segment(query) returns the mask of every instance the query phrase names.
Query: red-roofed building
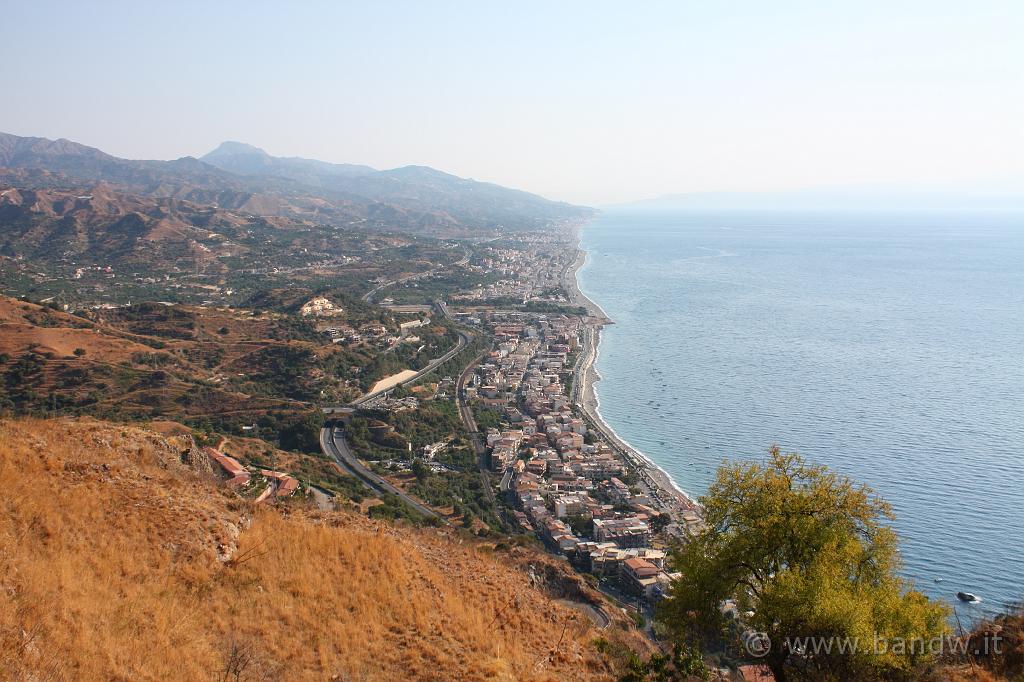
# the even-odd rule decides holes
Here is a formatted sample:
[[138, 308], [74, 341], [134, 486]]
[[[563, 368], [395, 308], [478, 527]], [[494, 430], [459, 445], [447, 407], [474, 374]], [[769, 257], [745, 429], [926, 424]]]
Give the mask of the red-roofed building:
[[231, 487], [236, 487], [244, 485], [248, 483], [250, 479], [250, 474], [240, 462], [211, 447], [205, 447], [204, 452], [230, 477], [225, 483]]
[[624, 561], [622, 576], [628, 587], [637, 594], [647, 598], [651, 596], [658, 584], [658, 575], [661, 571], [655, 565], [642, 558], [631, 558]]
[[292, 495], [298, 488], [299, 484], [298, 480], [291, 476], [283, 473], [267, 470], [261, 470], [261, 474], [265, 477], [272, 480], [275, 486], [274, 493], [274, 497], [286, 497]]

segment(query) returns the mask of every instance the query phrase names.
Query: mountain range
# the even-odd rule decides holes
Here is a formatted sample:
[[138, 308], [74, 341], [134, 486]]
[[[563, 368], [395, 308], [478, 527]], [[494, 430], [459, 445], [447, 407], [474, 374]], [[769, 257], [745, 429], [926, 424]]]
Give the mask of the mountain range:
[[360, 165], [336, 164], [307, 159], [274, 157], [259, 148], [237, 142], [226, 142], [200, 159], [185, 157], [171, 161], [122, 159], [71, 140], [24, 137], [0, 133], [0, 184], [25, 189], [88, 188], [100, 183], [112, 185], [118, 192], [154, 198], [174, 198], [262, 216], [279, 216], [332, 224], [351, 224], [421, 233], [470, 235], [502, 228], [508, 230], [535, 230], [577, 221], [591, 214], [590, 209], [552, 201], [530, 193], [461, 178], [424, 166], [409, 166], [383, 171]]

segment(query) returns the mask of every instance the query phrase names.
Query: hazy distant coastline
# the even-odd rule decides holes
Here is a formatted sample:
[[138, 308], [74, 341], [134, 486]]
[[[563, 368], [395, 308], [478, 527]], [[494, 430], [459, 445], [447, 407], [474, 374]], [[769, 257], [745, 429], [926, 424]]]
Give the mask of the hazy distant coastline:
[[681, 210], [778, 211], [968, 211], [988, 210], [999, 211], [1024, 211], [1024, 190], [998, 188], [988, 189], [940, 188], [908, 188], [881, 186], [814, 188], [799, 190], [752, 192], [705, 192], [672, 194], [641, 200], [605, 206], [608, 210], [659, 211]]

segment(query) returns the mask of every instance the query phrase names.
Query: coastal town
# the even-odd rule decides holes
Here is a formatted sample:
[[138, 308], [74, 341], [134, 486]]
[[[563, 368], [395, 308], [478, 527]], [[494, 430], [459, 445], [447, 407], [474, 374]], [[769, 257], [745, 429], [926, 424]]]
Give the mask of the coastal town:
[[[544, 233], [507, 233], [491, 239], [446, 243], [442, 252], [450, 265], [433, 265], [418, 275], [375, 276], [367, 281], [362, 303], [327, 291], [289, 300], [282, 312], [242, 311], [235, 315], [250, 325], [293, 317], [317, 335], [321, 354], [360, 353], [365, 357], [389, 358], [388, 371], [368, 377], [360, 363], [334, 375], [314, 370], [342, 401], [331, 401], [323, 390], [319, 404], [327, 424], [320, 438], [322, 455], [358, 488], [361, 484], [379, 497], [395, 496], [423, 518], [538, 539], [549, 552], [594, 578], [608, 594], [638, 605], [651, 605], [665, 595], [672, 578], [666, 563], [668, 548], [701, 528], [700, 510], [664, 473], [622, 439], [599, 416], [594, 386], [598, 378], [593, 366], [602, 329], [612, 321], [577, 287], [576, 272], [586, 262], [575, 225]], [[320, 507], [334, 507], [339, 488], [326, 476], [315, 480], [267, 465], [271, 460], [229, 454], [223, 444], [267, 433], [257, 416], [219, 439], [219, 445], [202, 449], [225, 485], [258, 503], [276, 503], [296, 498], [313, 498]], [[484, 526], [457, 512], [466, 494], [457, 490], [445, 499], [423, 494], [416, 472], [429, 471], [436, 486], [470, 472], [486, 489], [476, 516], [489, 519]], [[439, 429], [414, 447], [407, 423], [444, 404], [457, 416], [452, 430]], [[219, 387], [245, 379], [245, 375], [217, 371], [208, 380]], [[153, 318], [173, 318], [175, 307], [167, 302], [152, 309]], [[352, 431], [352, 419], [368, 425], [369, 441], [360, 441]], [[108, 311], [125, 316], [137, 314], [129, 303]], [[468, 468], [457, 459], [468, 447], [475, 453]], [[228, 331], [223, 316], [212, 326], [220, 337]], [[221, 314], [199, 305], [199, 315]]]
[[50, 0], [6, 3], [5, 99], [0, 140], [0, 682], [116, 680], [534, 682], [1024, 682], [1024, 137], [1021, 133], [1024, 3], [462, 3], [382, 2], [132, 3]]
[[[616, 435], [596, 411], [594, 362], [601, 329], [612, 321], [576, 287], [576, 272], [586, 260], [572, 233], [570, 237], [546, 235], [504, 239], [500, 247], [485, 243], [467, 250], [465, 269], [490, 279], [491, 284], [451, 293], [442, 309], [458, 324], [489, 341], [486, 350], [464, 367], [457, 379], [450, 375], [439, 380], [437, 395], [457, 399], [465, 429], [475, 436], [480, 451], [479, 464], [503, 507], [507, 531], [535, 536], [551, 551], [582, 572], [592, 574], [609, 593], [645, 606], [664, 598], [673, 577], [666, 564], [668, 547], [701, 528], [700, 509], [662, 472]], [[418, 399], [390, 391], [411, 377], [403, 372], [362, 407], [388, 411], [415, 409]], [[383, 301], [384, 305], [402, 298], [402, 286], [396, 286]], [[429, 280], [404, 285], [409, 288], [429, 285]]]
[[549, 549], [565, 557], [578, 569], [618, 584], [624, 594], [652, 602], [664, 596], [672, 578], [665, 566], [667, 539], [682, 539], [700, 525], [697, 507], [680, 492], [653, 477], [648, 463], [617, 438], [608, 438], [610, 429], [572, 396], [593, 396], [592, 383], [584, 386], [593, 354], [586, 341], [601, 318], [503, 313], [488, 315], [495, 347], [469, 374], [462, 386], [462, 398], [472, 405], [474, 413], [496, 415], [499, 425], [488, 428], [484, 434], [491, 470], [500, 480], [500, 490], [519, 529], [538, 535]]
[[[412, 268], [395, 266], [389, 275], [378, 271], [361, 283], [362, 297], [325, 290], [279, 294], [272, 307], [228, 310], [202, 301], [186, 319], [217, 318], [207, 325], [217, 338], [231, 337], [238, 325], [294, 324], [315, 343], [316, 357], [345, 357], [344, 363], [303, 370], [320, 384], [289, 406], [318, 408], [328, 424], [320, 438], [322, 457], [338, 470], [312, 478], [297, 469], [278, 471], [263, 460], [228, 454], [221, 445], [203, 450], [226, 485], [261, 504], [311, 497], [322, 507], [333, 507], [361, 485], [382, 499], [396, 498], [422, 518], [507, 534], [531, 536], [582, 573], [591, 574], [607, 593], [629, 603], [651, 605], [666, 595], [672, 579], [666, 560], [671, 543], [684, 540], [701, 527], [700, 509], [664, 473], [616, 434], [597, 411], [595, 358], [602, 331], [612, 321], [577, 288], [576, 274], [587, 258], [579, 243], [578, 223], [543, 232], [504, 232], [487, 239], [442, 241], [434, 255]], [[148, 331], [157, 324], [172, 325], [182, 306], [165, 301], [144, 310], [129, 303], [92, 305], [107, 321], [145, 316]], [[439, 430], [417, 446], [401, 419], [414, 420], [441, 403], [458, 415], [454, 428]], [[273, 438], [274, 425], [256, 414], [237, 425], [210, 429], [212, 433]], [[471, 473], [485, 489], [473, 516], [463, 515], [467, 492], [450, 481]], [[227, 388], [259, 375], [257, 367], [231, 372], [218, 367], [204, 378], [212, 385]], [[449, 494], [430, 496], [414, 472], [429, 470], [435, 487], [449, 487]], [[361, 442], [349, 432], [352, 418], [366, 423], [370, 439]], [[470, 467], [456, 461], [471, 443], [474, 453]], [[367, 366], [376, 357], [381, 368], [371, 375]], [[252, 359], [253, 345], [235, 351]], [[351, 476], [344, 486], [333, 475]], [[309, 465], [324, 473], [324, 462]]]

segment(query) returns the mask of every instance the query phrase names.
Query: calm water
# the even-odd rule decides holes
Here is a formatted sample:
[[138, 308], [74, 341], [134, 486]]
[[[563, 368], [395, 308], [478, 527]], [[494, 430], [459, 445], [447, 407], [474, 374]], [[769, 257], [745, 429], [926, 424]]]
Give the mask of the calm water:
[[666, 470], [685, 491], [702, 495], [722, 459], [758, 459], [773, 442], [871, 485], [895, 506], [906, 575], [929, 595], [952, 600], [959, 589], [982, 595], [984, 604], [957, 608], [974, 616], [1024, 596], [1024, 219], [1006, 214], [867, 215], [638, 213], [607, 212], [583, 230], [583, 246], [590, 254], [580, 274], [581, 288], [617, 322], [604, 332], [597, 368], [603, 378], [596, 386], [603, 416], [620, 435]]

